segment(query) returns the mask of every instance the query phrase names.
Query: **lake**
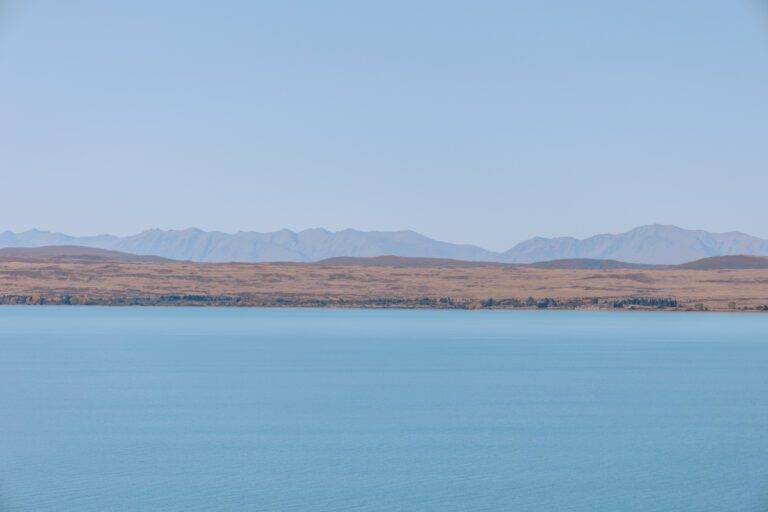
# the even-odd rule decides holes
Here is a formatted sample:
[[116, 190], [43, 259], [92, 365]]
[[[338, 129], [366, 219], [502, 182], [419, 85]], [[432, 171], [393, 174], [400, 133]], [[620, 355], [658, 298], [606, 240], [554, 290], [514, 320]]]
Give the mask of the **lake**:
[[468, 511], [763, 512], [768, 509], [768, 315], [592, 312], [44, 307], [1, 307], [0, 312], [0, 510], [7, 511]]

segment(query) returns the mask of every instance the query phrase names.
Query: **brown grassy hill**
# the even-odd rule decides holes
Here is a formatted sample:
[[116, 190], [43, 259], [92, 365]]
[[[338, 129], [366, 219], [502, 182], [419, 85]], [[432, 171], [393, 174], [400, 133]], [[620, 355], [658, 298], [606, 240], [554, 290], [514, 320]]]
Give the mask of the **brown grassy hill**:
[[74, 246], [51, 246], [38, 248], [0, 249], [0, 304], [98, 304], [380, 307], [546, 307], [654, 308], [731, 310], [735, 309], [768, 310], [768, 259], [742, 256], [709, 258], [681, 266], [646, 268], [614, 261], [576, 260], [546, 262], [544, 269], [533, 265], [513, 265], [428, 258], [406, 258], [390, 256], [374, 258], [336, 258], [318, 263], [194, 263]]
[[410, 257], [405, 257], [390, 255], [373, 257], [337, 257], [321, 260], [315, 263], [316, 265], [333, 266], [383, 267], [402, 268], [466, 268], [489, 267], [505, 267], [513, 265], [495, 262], [470, 261], [440, 258]]
[[61, 245], [57, 246], [0, 248], [0, 259], [7, 261], [102, 261], [125, 262], [161, 262], [170, 260], [156, 256], [139, 255], [109, 250], [71, 245]]
[[[483, 261], [470, 261], [441, 258], [409, 257], [385, 255], [373, 257], [337, 257], [321, 260], [310, 265], [356, 267], [422, 268], [450, 269], [494, 267], [499, 268], [515, 268], [528, 267], [542, 269], [579, 270], [644, 269], [705, 269], [709, 270], [726, 269], [761, 269], [768, 268], [768, 257], [741, 255], [710, 257], [674, 266], [653, 265], [629, 263], [617, 260], [580, 258], [552, 260], [526, 264], [513, 264]], [[0, 248], [0, 260], [11, 261], [102, 261], [125, 262], [162, 262], [175, 261], [157, 256], [142, 255], [75, 245], [56, 245], [54, 246]], [[297, 263], [284, 263], [288, 265]]]
[[467, 268], [490, 267], [521, 267], [525, 266], [546, 269], [625, 269], [656, 268], [652, 265], [636, 264], [623, 262], [615, 260], [587, 259], [565, 259], [546, 261], [529, 264], [510, 264], [494, 262], [468, 261], [438, 258], [406, 257], [388, 255], [375, 257], [338, 257], [322, 260], [315, 263], [319, 265], [350, 266], [377, 267], [410, 268]]
[[466, 268], [489, 267], [529, 267], [547, 269], [642, 269], [661, 268], [662, 266], [629, 263], [615, 260], [591, 259], [564, 259], [538, 262], [529, 264], [510, 264], [494, 262], [468, 261], [437, 258], [405, 257], [387, 255], [375, 257], [338, 257], [322, 260], [315, 263], [319, 265], [350, 266], [377, 267], [410, 268]]
[[702, 259], [679, 265], [657, 265], [630, 263], [616, 260], [580, 258], [551, 260], [527, 264], [509, 264], [493, 262], [468, 261], [437, 258], [406, 257], [387, 255], [375, 257], [336, 257], [319, 261], [313, 264], [329, 266], [368, 267], [412, 268], [469, 268], [492, 267], [520, 268], [525, 267], [544, 269], [577, 270], [645, 269], [649, 270], [676, 269], [706, 269], [710, 270], [725, 269], [757, 269], [768, 268], [768, 257], [752, 256], [721, 256]]
[[582, 258], [580, 259], [562, 259], [538, 262], [527, 265], [535, 268], [550, 269], [629, 269], [652, 268], [657, 268], [658, 266], [642, 264], [629, 263], [615, 260], [603, 259], [590, 259]]
[[679, 268], [704, 270], [725, 269], [764, 269], [768, 268], [768, 257], [743, 255], [732, 255], [730, 256], [721, 256], [706, 258], [679, 265]]
[[624, 307], [655, 307], [670, 303], [659, 300], [673, 299], [676, 307], [684, 309], [708, 308], [714, 310], [743, 309], [768, 309], [768, 269], [702, 270], [671, 268], [659, 269], [543, 269], [530, 267], [496, 266], [461, 268], [429, 268], [300, 264], [257, 264], [245, 263], [219, 264], [172, 261], [160, 262], [129, 262], [92, 259], [32, 260], [0, 260], [0, 304], [36, 304], [43, 303], [84, 304], [288, 306], [385, 307], [555, 307], [559, 305], [610, 308], [618, 302]]

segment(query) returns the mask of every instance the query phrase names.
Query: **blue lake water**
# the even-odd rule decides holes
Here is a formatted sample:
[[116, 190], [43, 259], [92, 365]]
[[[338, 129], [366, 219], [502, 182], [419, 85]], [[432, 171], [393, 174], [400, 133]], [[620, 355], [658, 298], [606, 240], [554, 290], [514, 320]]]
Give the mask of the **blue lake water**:
[[5, 511], [452, 511], [697, 511], [768, 511], [768, 315], [717, 314], [461, 311], [22, 307], [0, 307], [0, 510]]

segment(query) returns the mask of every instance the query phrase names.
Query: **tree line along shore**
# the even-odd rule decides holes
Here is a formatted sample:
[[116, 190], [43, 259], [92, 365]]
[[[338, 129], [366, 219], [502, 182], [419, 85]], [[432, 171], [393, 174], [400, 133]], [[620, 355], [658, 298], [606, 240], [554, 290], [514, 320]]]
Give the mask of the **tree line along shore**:
[[0, 295], [0, 305], [144, 306], [263, 307], [349, 308], [383, 309], [388, 308], [415, 309], [452, 309], [469, 310], [492, 309], [555, 310], [650, 310], [673, 311], [745, 311], [768, 312], [768, 304], [753, 306], [740, 306], [733, 300], [724, 307], [714, 307], [701, 303], [682, 303], [673, 297], [644, 297], [602, 298], [594, 297], [559, 299], [549, 297], [537, 298], [530, 296], [526, 298], [488, 298], [480, 300], [468, 298], [436, 297], [373, 297], [367, 298], [280, 296], [175, 294], [150, 296], [99, 296], [33, 293], [28, 295]]

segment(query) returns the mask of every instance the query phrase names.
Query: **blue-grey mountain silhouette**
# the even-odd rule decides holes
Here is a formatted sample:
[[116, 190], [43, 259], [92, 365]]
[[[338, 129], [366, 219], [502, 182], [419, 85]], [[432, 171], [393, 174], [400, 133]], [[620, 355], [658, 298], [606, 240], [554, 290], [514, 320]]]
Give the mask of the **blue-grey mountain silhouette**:
[[335, 232], [317, 228], [296, 232], [285, 229], [271, 233], [247, 232], [243, 231], [232, 234], [198, 229], [172, 230], [151, 229], [135, 235], [124, 237], [105, 235], [78, 237], [52, 232], [34, 230], [18, 233], [8, 231], [0, 233], [0, 247], [37, 247], [53, 245], [75, 245], [183, 260], [206, 262], [260, 262], [275, 261], [308, 262], [337, 257], [371, 257], [384, 255], [511, 263], [527, 263], [568, 259], [600, 259], [642, 264], [677, 264], [714, 256], [737, 255], [768, 256], [768, 241], [738, 232], [715, 233], [699, 230], [688, 230], [673, 226], [656, 224], [637, 228], [622, 234], [604, 234], [582, 239], [568, 237], [548, 238], [535, 238], [519, 243], [506, 252], [493, 252], [474, 245], [449, 243], [435, 240], [412, 231], [361, 231], [350, 229]]

